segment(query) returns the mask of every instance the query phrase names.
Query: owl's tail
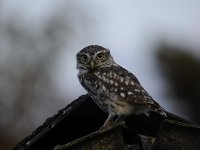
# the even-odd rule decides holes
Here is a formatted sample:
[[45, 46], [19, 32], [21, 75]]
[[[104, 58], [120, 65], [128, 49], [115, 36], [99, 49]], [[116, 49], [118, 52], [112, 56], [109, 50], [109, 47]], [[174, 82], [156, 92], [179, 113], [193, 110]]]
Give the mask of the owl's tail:
[[151, 104], [153, 105], [148, 105], [148, 108], [152, 111], [159, 114], [160, 115], [166, 118], [167, 118], [167, 114], [165, 113], [165, 109], [163, 108], [159, 105]]

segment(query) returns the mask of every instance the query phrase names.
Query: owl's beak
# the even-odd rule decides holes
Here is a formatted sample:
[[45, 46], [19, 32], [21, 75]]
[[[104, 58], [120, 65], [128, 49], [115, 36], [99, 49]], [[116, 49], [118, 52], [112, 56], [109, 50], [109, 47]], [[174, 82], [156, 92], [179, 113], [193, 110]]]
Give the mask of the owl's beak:
[[95, 68], [95, 64], [92, 60], [90, 64], [92, 70], [93, 69]]

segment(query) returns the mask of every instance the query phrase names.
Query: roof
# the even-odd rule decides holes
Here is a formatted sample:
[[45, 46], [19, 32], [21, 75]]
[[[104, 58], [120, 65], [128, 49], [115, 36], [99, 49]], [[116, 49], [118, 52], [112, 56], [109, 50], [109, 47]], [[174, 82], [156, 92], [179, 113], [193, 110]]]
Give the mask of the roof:
[[131, 115], [125, 120], [125, 124], [121, 123], [111, 127], [110, 129], [101, 132], [98, 130], [104, 122], [107, 117], [107, 114], [98, 108], [96, 105], [88, 95], [84, 95], [73, 101], [73, 102], [62, 109], [56, 114], [48, 119], [30, 135], [24, 139], [15, 146], [14, 150], [34, 150], [43, 149], [48, 150], [52, 149], [57, 150], [65, 150], [94, 149], [116, 150], [118, 149], [122, 150], [125, 149], [134, 150], [167, 149], [183, 149], [192, 150], [197, 149], [200, 145], [200, 127], [190, 123], [186, 120], [168, 112], [167, 111], [168, 118], [164, 120], [164, 118], [154, 113], [153, 113], [148, 117], [142, 114], [140, 115]]

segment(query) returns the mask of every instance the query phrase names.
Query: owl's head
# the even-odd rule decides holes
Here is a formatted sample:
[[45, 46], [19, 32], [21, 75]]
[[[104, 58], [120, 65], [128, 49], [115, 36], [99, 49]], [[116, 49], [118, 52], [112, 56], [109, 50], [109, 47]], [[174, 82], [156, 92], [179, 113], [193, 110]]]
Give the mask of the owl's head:
[[77, 60], [77, 69], [82, 70], [92, 70], [104, 67], [109, 67], [115, 64], [115, 63], [111, 55], [109, 50], [103, 47], [96, 45], [91, 45], [84, 48], [80, 51], [78, 52], [76, 56]]

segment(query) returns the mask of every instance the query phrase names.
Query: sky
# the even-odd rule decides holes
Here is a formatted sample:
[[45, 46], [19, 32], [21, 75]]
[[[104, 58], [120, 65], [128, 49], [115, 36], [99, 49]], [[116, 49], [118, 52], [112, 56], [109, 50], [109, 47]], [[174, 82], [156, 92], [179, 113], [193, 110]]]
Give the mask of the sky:
[[[76, 62], [75, 57], [77, 52], [83, 48], [91, 44], [97, 44], [109, 48], [116, 62], [130, 71], [135, 74], [144, 87], [152, 96], [157, 101], [167, 110], [188, 118], [187, 112], [183, 106], [181, 111], [175, 107], [181, 104], [167, 100], [174, 98], [163, 96], [168, 86], [167, 83], [159, 73], [154, 54], [155, 49], [160, 42], [164, 41], [170, 45], [177, 45], [181, 47], [188, 48], [199, 58], [200, 52], [199, 53], [200, 45], [200, 32], [199, 28], [200, 24], [200, 1], [196, 0], [161, 0], [153, 0], [149, 1], [143, 0], [127, 0], [123, 1], [117, 0], [83, 0], [60, 0], [56, 1], [50, 0], [42, 0], [38, 1], [32, 0], [9, 0], [3, 1], [4, 5], [0, 10], [0, 17], [9, 17], [9, 15], [15, 13], [19, 20], [25, 24], [35, 30], [42, 30], [48, 19], [61, 9], [69, 9], [71, 13], [67, 14], [73, 18], [71, 23], [76, 29], [76, 34], [72, 37], [73, 39], [64, 47], [62, 52], [58, 54], [57, 59], [53, 65], [52, 77], [64, 103], [68, 104], [70, 102], [65, 100], [68, 99], [73, 100], [86, 92], [79, 83], [77, 77]], [[84, 9], [87, 14], [91, 17], [91, 21], [85, 20], [84, 26], [78, 22], [82, 19], [77, 12], [80, 9]]]
[[[200, 39], [200, 32], [199, 28], [200, 22], [200, 1], [179, 0], [175, 1], [170, 0], [166, 1], [160, 1], [156, 0], [152, 1], [135, 1], [131, 0], [121, 1], [112, 0], [108, 1], [96, 0], [97, 1], [88, 0], [78, 4], [82, 7], [86, 7], [89, 13], [91, 13], [94, 18], [96, 23], [91, 35], [88, 37], [85, 33], [80, 33], [76, 40], [71, 44], [70, 48], [74, 50], [72, 53], [65, 52], [60, 55], [62, 55], [59, 59], [57, 68], [63, 73], [63, 69], [65, 70], [64, 75], [60, 73], [57, 77], [58, 84], [64, 96], [66, 96], [66, 91], [73, 93], [70, 98], [74, 99], [80, 95], [75, 89], [80, 90], [83, 94], [87, 92], [80, 86], [76, 77], [77, 72], [75, 69], [76, 62], [75, 61], [75, 56], [78, 51], [88, 45], [93, 44], [98, 44], [110, 49], [113, 56], [117, 63], [118, 63], [136, 75], [139, 80], [148, 92], [168, 111], [187, 117], [187, 111], [182, 103], [180, 103], [167, 100], [174, 98], [169, 96], [163, 96], [167, 88], [167, 82], [160, 76], [153, 54], [154, 51], [158, 43], [164, 41], [170, 45], [177, 45], [184, 48], [190, 48], [195, 55], [199, 56], [200, 42], [197, 41]], [[177, 105], [183, 105], [182, 110], [176, 109]], [[70, 75], [67, 70], [73, 70]], [[73, 1], [74, 5], [79, 1]], [[72, 83], [69, 88], [68, 83]]]

